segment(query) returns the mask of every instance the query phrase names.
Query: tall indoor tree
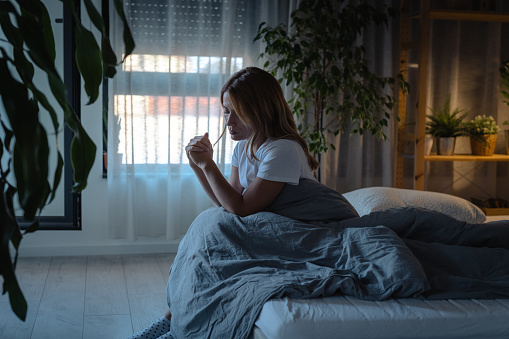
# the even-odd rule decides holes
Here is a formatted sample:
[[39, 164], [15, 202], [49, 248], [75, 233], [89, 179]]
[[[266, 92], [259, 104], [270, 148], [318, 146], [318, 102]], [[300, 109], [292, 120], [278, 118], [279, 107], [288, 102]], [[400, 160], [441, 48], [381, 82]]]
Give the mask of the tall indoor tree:
[[396, 80], [404, 91], [408, 90], [408, 84], [400, 73], [395, 77], [381, 77], [371, 71], [369, 63], [365, 58], [365, 47], [358, 42], [363, 30], [372, 25], [387, 25], [389, 19], [396, 13], [393, 9], [385, 7], [378, 8], [364, 1], [326, 0], [303, 0], [292, 14], [290, 28], [283, 25], [271, 27], [264, 23], [260, 25], [255, 40], [261, 40], [265, 45], [265, 50], [259, 57], [267, 59], [264, 66], [288, 85], [293, 85], [294, 97], [289, 100], [293, 111], [299, 122], [299, 130], [309, 143], [310, 150], [318, 155], [336, 146], [326, 141], [328, 132], [336, 135], [352, 126], [352, 133], [361, 133], [368, 132], [382, 139], [387, 139], [384, 129], [388, 124], [396, 99], [393, 93]]
[[[87, 179], [95, 158], [96, 147], [86, 132], [66, 96], [67, 89], [55, 66], [55, 42], [49, 12], [41, 0], [1, 0], [0, 5], [0, 25], [3, 36], [2, 42], [13, 47], [6, 49], [0, 46], [0, 96], [4, 111], [0, 117], [0, 261], [0, 273], [3, 277], [3, 293], [8, 293], [13, 312], [22, 320], [26, 319], [27, 304], [16, 278], [15, 271], [19, 246], [23, 236], [14, 211], [14, 201], [18, 200], [24, 219], [32, 224], [24, 233], [36, 231], [39, 225], [38, 217], [43, 209], [54, 197], [62, 175], [64, 160], [57, 145], [57, 164], [50, 174], [48, 135], [54, 135], [56, 140], [60, 134], [59, 117], [63, 115], [63, 120], [73, 133], [70, 156], [73, 172], [73, 190], [79, 194], [87, 185]], [[83, 25], [79, 14], [82, 6], [81, 0], [61, 0], [71, 13], [75, 28], [75, 59], [90, 104], [97, 100], [103, 76], [111, 78], [115, 75], [118, 62], [109, 40], [105, 26], [105, 19], [90, 0], [83, 0], [83, 6], [91, 22], [100, 33], [100, 43], [96, 40], [94, 33]], [[121, 0], [114, 0], [115, 11], [124, 23], [124, 41], [125, 47], [124, 60], [133, 50], [135, 45], [126, 19]], [[45, 93], [34, 84], [34, 75], [36, 68], [45, 73], [51, 93]], [[41, 114], [50, 114], [54, 132], [48, 133], [41, 123]], [[46, 95], [52, 95], [58, 103], [57, 107], [52, 106]], [[11, 257], [10, 246], [14, 247], [15, 253]]]

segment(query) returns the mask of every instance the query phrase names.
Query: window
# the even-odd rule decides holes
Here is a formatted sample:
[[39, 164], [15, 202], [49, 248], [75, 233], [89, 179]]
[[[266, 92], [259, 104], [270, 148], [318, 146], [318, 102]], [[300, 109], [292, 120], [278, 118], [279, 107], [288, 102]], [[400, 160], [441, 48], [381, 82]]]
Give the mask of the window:
[[[245, 17], [251, 6], [248, 1], [193, 0], [149, 1], [135, 0], [126, 3], [127, 13], [131, 21], [131, 29], [137, 45], [133, 55], [127, 58], [110, 94], [112, 102], [110, 106], [117, 125], [113, 147], [121, 157], [121, 163], [138, 165], [167, 164], [175, 165], [188, 163], [184, 148], [192, 137], [208, 131], [213, 144], [223, 132], [224, 124], [219, 95], [223, 84], [233, 73], [252, 63], [257, 54], [250, 46], [258, 25], [253, 9], [251, 18]], [[225, 164], [230, 164], [234, 144], [229, 138], [222, 138], [215, 154], [216, 159]]]
[[[119, 150], [127, 150], [121, 163], [136, 164], [175, 164], [188, 163], [187, 158], [183, 152], [184, 142], [189, 140], [195, 136], [197, 131], [209, 131], [209, 126], [218, 126], [222, 124], [222, 112], [219, 97], [173, 96], [169, 97], [159, 96], [144, 96], [136, 95], [130, 96], [116, 95], [114, 102], [115, 111], [125, 112], [127, 120], [132, 120], [133, 124], [121, 124], [119, 139]], [[226, 163], [230, 163], [233, 146], [232, 141], [228, 138], [225, 157]], [[221, 131], [217, 133], [211, 133], [210, 137], [212, 141], [217, 140]], [[182, 111], [186, 111], [186, 119], [181, 118]], [[168, 140], [171, 145], [177, 145], [168, 149]], [[197, 128], [186, 128], [186, 126], [194, 126]], [[132, 136], [132, 143], [130, 140], [128, 136]], [[129, 105], [125, 104], [129, 101]]]

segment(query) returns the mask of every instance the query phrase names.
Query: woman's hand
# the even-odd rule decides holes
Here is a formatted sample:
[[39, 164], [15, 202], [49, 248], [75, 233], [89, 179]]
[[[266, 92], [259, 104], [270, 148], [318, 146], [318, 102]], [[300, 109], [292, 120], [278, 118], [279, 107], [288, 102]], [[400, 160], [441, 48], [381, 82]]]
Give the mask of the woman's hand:
[[185, 148], [187, 157], [188, 157], [191, 167], [196, 166], [203, 169], [209, 161], [213, 159], [213, 148], [211, 143], [208, 137], [208, 133], [204, 133], [206, 134], [202, 136], [195, 136], [188, 144]]

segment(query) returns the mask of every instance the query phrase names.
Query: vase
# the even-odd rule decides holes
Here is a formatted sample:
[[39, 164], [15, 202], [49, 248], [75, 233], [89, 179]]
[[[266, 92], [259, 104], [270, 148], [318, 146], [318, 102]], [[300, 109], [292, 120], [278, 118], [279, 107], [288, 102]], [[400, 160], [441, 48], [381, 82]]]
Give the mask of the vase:
[[438, 137], [440, 138], [436, 138], [437, 148], [437, 154], [440, 155], [445, 155], [449, 156], [454, 154], [454, 150], [456, 138], [454, 137]]
[[428, 156], [431, 154], [431, 150], [433, 145], [433, 139], [432, 135], [426, 134], [425, 139], [424, 155], [427, 156]]
[[472, 155], [485, 156], [492, 156], [494, 153], [497, 138], [497, 134], [488, 134], [474, 137], [470, 137], [471, 151]]

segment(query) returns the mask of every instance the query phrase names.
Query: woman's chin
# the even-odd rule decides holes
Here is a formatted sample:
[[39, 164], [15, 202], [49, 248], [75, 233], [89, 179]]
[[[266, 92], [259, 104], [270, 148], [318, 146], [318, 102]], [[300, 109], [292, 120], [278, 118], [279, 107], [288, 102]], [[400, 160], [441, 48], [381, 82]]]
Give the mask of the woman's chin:
[[231, 139], [235, 141], [240, 141], [245, 139], [247, 138], [242, 138], [242, 136], [238, 134], [230, 134]]

